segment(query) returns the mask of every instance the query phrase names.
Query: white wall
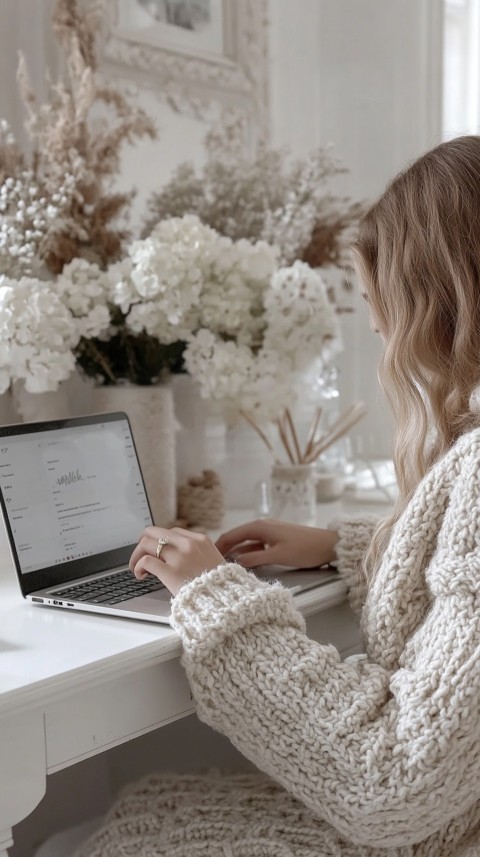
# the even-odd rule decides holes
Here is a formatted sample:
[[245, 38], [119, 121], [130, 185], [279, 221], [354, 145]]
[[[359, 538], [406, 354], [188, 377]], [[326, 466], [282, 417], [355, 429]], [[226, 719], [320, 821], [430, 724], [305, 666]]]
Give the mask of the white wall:
[[[270, 0], [271, 100], [273, 142], [287, 145], [302, 155], [315, 145], [331, 143], [351, 172], [338, 184], [346, 194], [363, 199], [374, 199], [398, 170], [426, 149], [441, 141], [442, 0], [299, 0]], [[355, 316], [344, 317], [346, 349], [341, 361], [344, 402], [361, 399], [368, 404], [369, 414], [356, 433], [362, 436], [364, 452], [368, 454], [388, 453], [391, 425], [376, 380], [376, 369], [382, 345], [370, 331], [366, 308], [357, 298]]]
[[58, 66], [54, 40], [50, 24], [51, 11], [54, 5], [54, 0], [0, 0], [0, 117], [8, 120], [17, 138], [26, 146], [28, 145], [23, 126], [25, 117], [17, 94], [16, 77], [19, 50], [27, 57], [32, 87], [39, 98], [43, 100], [46, 96], [47, 88], [45, 73], [47, 65], [52, 75], [56, 74]]
[[[441, 0], [269, 0], [270, 127], [273, 145], [288, 145], [294, 154], [303, 155], [317, 145], [331, 142], [351, 172], [338, 185], [351, 197], [373, 199], [398, 169], [441, 138]], [[140, 221], [147, 192], [163, 184], [176, 164], [188, 157], [200, 164], [203, 158], [201, 141], [208, 126], [207, 122], [173, 112], [160, 97], [153, 78], [150, 87], [141, 87], [136, 98], [157, 120], [160, 132], [159, 143], [145, 142], [125, 154], [122, 187], [139, 187], [134, 219]], [[361, 399], [367, 402], [369, 414], [358, 430], [365, 453], [389, 453], [391, 424], [378, 390], [376, 371], [381, 345], [370, 332], [365, 308], [355, 297], [356, 313], [344, 320], [346, 347], [341, 361], [343, 401]], [[42, 69], [47, 59], [55, 66], [48, 16], [53, 0], [2, 0], [0, 7], [0, 68], [4, 84], [0, 89], [0, 115], [7, 116], [18, 131], [20, 119], [13, 81], [17, 47], [21, 45], [27, 53], [37, 88], [44, 94]]]

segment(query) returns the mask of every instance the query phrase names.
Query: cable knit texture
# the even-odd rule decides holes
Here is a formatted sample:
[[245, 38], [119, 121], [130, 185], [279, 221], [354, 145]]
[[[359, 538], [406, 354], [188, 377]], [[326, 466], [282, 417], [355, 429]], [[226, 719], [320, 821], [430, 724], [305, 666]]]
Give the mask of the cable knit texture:
[[[125, 790], [109, 813], [102, 829], [76, 852], [75, 857], [182, 857], [306, 857], [313, 854], [328, 857], [342, 857], [343, 842], [338, 833], [312, 814], [298, 801], [268, 777], [257, 774], [209, 772], [203, 775], [155, 775], [147, 777]], [[356, 852], [357, 857], [368, 857], [370, 850], [361, 846]]]
[[[138, 818], [128, 798], [116, 811], [125, 821], [125, 828], [108, 825], [100, 832], [105, 850], [99, 850], [95, 836], [83, 855], [216, 855], [282, 857], [480, 857], [480, 429], [463, 436], [422, 481], [396, 527], [377, 574], [367, 594], [360, 585], [352, 594], [355, 608], [363, 604], [361, 619], [366, 654], [343, 662], [334, 646], [316, 643], [305, 636], [305, 626], [290, 593], [277, 584], [263, 583], [235, 563], [220, 567], [186, 584], [173, 601], [173, 620], [184, 644], [183, 660], [200, 718], [226, 736], [270, 778], [188, 780], [184, 777], [154, 780], [152, 800], [140, 802]], [[343, 522], [338, 552], [340, 573], [353, 585], [360, 554], [367, 546], [372, 523]], [[179, 821], [181, 846], [167, 833], [169, 798]], [[138, 827], [135, 849], [121, 851], [122, 835], [130, 823]], [[188, 841], [184, 820], [197, 831]], [[142, 828], [142, 811], [152, 819]], [[238, 790], [249, 797], [239, 805]]]
[[339, 535], [339, 540], [336, 546], [337, 561], [334, 563], [347, 586], [350, 605], [355, 613], [360, 616], [366, 599], [367, 589], [367, 583], [362, 567], [362, 562], [371, 541], [378, 519], [373, 516], [364, 516], [360, 517], [338, 518], [330, 523], [330, 529], [336, 530]]

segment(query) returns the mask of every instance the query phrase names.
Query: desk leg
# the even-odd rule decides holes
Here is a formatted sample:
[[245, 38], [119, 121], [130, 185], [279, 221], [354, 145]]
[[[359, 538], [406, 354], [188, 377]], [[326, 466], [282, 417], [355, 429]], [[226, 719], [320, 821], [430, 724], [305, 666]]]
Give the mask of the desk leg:
[[8, 857], [7, 849], [13, 845], [13, 839], [11, 831], [0, 832], [0, 857]]
[[13, 843], [12, 828], [32, 812], [46, 792], [46, 759], [44, 722], [43, 711], [18, 713], [0, 721], [0, 857], [7, 857], [7, 850]]

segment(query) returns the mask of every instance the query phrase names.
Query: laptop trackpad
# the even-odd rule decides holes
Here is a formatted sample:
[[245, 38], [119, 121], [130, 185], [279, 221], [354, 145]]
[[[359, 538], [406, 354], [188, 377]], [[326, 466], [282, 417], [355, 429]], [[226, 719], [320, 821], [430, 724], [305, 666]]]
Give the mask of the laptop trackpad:
[[172, 596], [168, 589], [163, 588], [153, 592], [133, 598], [115, 605], [115, 609], [123, 610], [127, 612], [142, 612], [154, 614], [161, 608], [162, 614], [165, 610], [170, 611], [170, 603]]

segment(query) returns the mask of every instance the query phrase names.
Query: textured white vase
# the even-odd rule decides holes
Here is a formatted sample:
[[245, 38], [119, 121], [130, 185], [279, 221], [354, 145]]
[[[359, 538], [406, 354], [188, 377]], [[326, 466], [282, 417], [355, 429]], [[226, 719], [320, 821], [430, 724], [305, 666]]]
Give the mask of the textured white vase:
[[94, 387], [93, 381], [84, 377], [75, 371], [67, 380], [62, 382], [56, 391], [43, 393], [28, 393], [23, 384], [16, 383], [11, 394], [19, 416], [18, 420], [22, 419], [26, 422], [60, 419], [87, 414], [91, 412], [90, 400], [91, 392]]
[[17, 403], [11, 389], [0, 395], [0, 424], [4, 425], [22, 422], [22, 417], [18, 409]]
[[60, 385], [57, 391], [41, 393], [28, 393], [22, 384], [15, 387], [14, 392], [15, 403], [19, 414], [23, 422], [35, 422], [56, 419], [66, 418], [72, 415], [71, 413], [67, 387], [65, 383]]
[[92, 388], [90, 395], [90, 413], [99, 413], [122, 411], [126, 413], [129, 418], [151, 508], [154, 521], [158, 526], [169, 526], [176, 516], [175, 422], [172, 389], [168, 384], [147, 386], [123, 385]]

